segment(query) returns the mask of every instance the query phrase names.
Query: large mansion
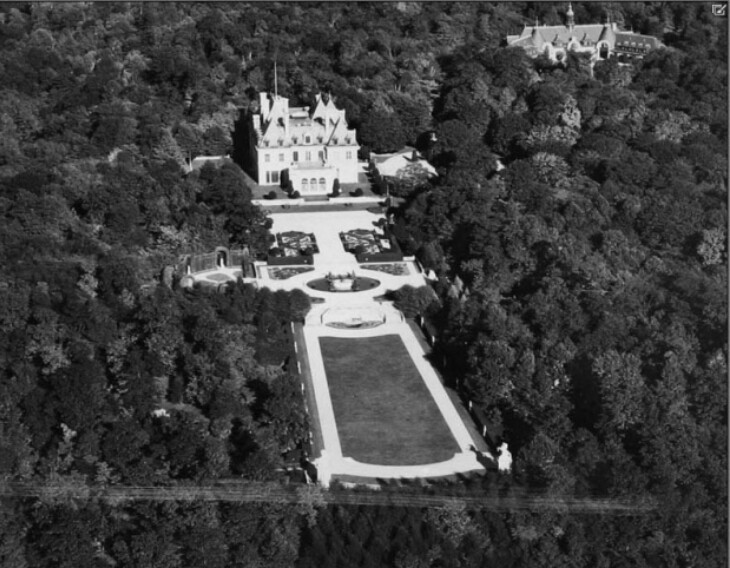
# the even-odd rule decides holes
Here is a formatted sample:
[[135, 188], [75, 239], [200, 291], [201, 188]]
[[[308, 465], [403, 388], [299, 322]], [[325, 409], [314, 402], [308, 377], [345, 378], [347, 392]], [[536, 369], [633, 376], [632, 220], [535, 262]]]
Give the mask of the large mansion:
[[357, 144], [355, 131], [348, 128], [344, 110], [337, 109], [329, 95], [317, 94], [315, 107], [311, 113], [309, 107], [289, 107], [289, 99], [276, 94], [260, 93], [260, 111], [252, 115], [252, 122], [249, 159], [252, 173], [260, 185], [281, 185], [283, 176], [288, 176], [294, 191], [298, 191], [302, 196], [327, 194], [332, 192], [335, 179], [342, 183], [354, 183], [358, 182]]
[[567, 14], [567, 25], [557, 26], [547, 26], [543, 25], [525, 26], [520, 34], [506, 37], [507, 46], [523, 47], [533, 58], [545, 53], [553, 61], [563, 61], [570, 50], [579, 53], [590, 53], [592, 61], [603, 60], [616, 56], [621, 60], [641, 59], [648, 52], [663, 45], [656, 37], [620, 30], [615, 22], [607, 22], [603, 24], [575, 24], [573, 8], [569, 3]]

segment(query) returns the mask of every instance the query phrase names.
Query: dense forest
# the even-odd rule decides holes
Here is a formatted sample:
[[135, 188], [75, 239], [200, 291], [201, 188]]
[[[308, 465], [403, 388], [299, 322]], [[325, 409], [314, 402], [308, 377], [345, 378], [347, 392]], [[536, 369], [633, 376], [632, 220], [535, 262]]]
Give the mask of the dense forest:
[[[611, 60], [594, 65], [573, 53], [562, 66], [503, 46], [504, 37], [535, 21], [562, 24], [562, 3], [298, 3], [35, 3], [0, 4], [0, 449], [2, 479], [83, 484], [171, 485], [228, 479], [276, 481], [306, 446], [307, 419], [293, 362], [290, 326], [310, 309], [306, 294], [262, 291], [238, 282], [221, 292], [168, 286], [159, 275], [181, 255], [227, 245], [266, 251], [268, 223], [235, 163], [188, 174], [185, 161], [198, 155], [240, 154], [237, 135], [257, 92], [270, 89], [276, 60], [279, 92], [301, 105], [327, 89], [357, 129], [363, 156], [412, 144], [424, 150], [440, 173], [437, 180], [411, 189], [394, 213], [396, 235], [403, 249], [436, 273], [438, 301], [413, 304], [440, 329], [435, 360], [446, 362], [442, 373], [482, 410], [513, 450], [513, 474], [497, 482], [529, 487], [544, 494], [594, 494], [658, 499], [657, 511], [632, 518], [518, 511], [500, 514], [483, 510], [127, 502], [102, 504], [57, 498], [3, 500], [0, 509], [0, 566], [12, 568], [306, 566], [727, 566], [727, 154], [727, 22], [701, 3], [614, 2], [611, 15], [625, 28], [661, 37], [666, 46], [629, 67]], [[576, 22], [603, 22], [605, 4], [574, 2]]]

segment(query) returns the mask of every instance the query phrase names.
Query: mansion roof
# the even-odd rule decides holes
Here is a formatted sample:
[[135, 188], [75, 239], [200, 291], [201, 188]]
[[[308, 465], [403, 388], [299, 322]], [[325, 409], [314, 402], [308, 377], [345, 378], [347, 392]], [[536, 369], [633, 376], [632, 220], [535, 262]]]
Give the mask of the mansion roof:
[[419, 172], [425, 173], [427, 177], [435, 177], [437, 174], [435, 168], [424, 159], [411, 147], [406, 146], [397, 152], [386, 154], [371, 154], [371, 161], [382, 177], [408, 177]]
[[309, 107], [290, 107], [288, 98], [262, 93], [260, 103], [261, 109], [260, 114], [254, 116], [254, 125], [257, 137], [257, 146], [262, 147], [284, 147], [294, 145], [316, 144], [330, 146], [357, 146], [355, 130], [348, 128], [344, 110], [337, 109], [330, 97], [323, 97], [320, 93], [316, 97], [315, 109], [310, 113]]
[[628, 49], [635, 48], [640, 51], [647, 51], [658, 48], [663, 44], [655, 37], [626, 31], [619, 30], [615, 23], [593, 24], [567, 26], [563, 25], [555, 26], [525, 26], [520, 34], [507, 36], [507, 45], [528, 48], [532, 47], [540, 49], [547, 43], [557, 47], [567, 46], [572, 42], [576, 42], [585, 47], [594, 46], [602, 41], [606, 41], [614, 49]]

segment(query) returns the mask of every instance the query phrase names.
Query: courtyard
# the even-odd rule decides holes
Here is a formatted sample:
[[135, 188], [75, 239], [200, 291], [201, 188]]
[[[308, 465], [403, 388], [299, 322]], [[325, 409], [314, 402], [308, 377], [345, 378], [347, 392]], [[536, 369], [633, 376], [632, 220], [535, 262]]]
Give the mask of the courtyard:
[[328, 211], [312, 212], [272, 213], [270, 217], [273, 223], [271, 231], [275, 234], [301, 234], [312, 235], [319, 251], [314, 260], [314, 267], [330, 265], [345, 265], [356, 266], [357, 262], [353, 255], [345, 250], [340, 239], [340, 233], [346, 233], [355, 230], [371, 232], [377, 229], [375, 223], [384, 216], [364, 210], [354, 210], [334, 213]]

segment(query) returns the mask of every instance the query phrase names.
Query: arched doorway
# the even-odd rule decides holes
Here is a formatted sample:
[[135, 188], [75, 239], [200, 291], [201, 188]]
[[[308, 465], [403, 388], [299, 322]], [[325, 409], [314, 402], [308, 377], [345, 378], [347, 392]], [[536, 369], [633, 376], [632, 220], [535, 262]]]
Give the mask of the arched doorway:
[[216, 266], [219, 268], [224, 268], [228, 266], [229, 258], [229, 254], [227, 249], [223, 247], [217, 247], [215, 253], [216, 251]]
[[602, 59], [607, 59], [609, 55], [609, 52], [608, 45], [604, 43], [603, 45], [602, 43], [599, 49], [599, 58]]

